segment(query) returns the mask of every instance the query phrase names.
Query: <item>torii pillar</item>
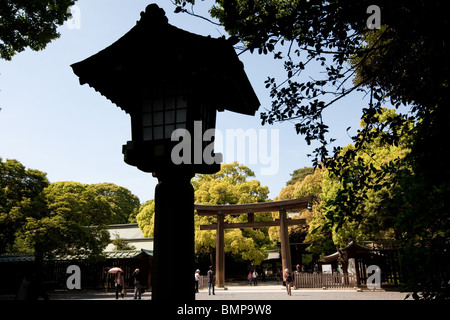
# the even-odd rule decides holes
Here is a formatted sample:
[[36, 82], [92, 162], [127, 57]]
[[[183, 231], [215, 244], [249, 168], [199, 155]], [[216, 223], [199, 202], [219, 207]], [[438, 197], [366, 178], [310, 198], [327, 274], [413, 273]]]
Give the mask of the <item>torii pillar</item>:
[[218, 211], [217, 218], [217, 222], [216, 245], [216, 286], [221, 288], [224, 287], [225, 279], [224, 274], [225, 276], [225, 268], [224, 235], [224, 216], [221, 211]]
[[291, 271], [292, 273], [292, 265], [290, 247], [289, 234], [288, 230], [287, 217], [287, 213], [284, 207], [280, 207], [280, 212], [279, 210], [280, 218], [280, 228], [281, 250], [282, 270], [282, 274], [284, 274], [285, 269], [288, 269], [290, 273]]

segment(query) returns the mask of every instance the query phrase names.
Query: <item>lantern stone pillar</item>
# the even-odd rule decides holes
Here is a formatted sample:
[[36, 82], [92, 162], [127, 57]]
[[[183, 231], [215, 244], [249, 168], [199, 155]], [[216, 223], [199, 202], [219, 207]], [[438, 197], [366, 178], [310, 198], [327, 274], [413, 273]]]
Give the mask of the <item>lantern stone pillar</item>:
[[165, 300], [175, 297], [181, 301], [195, 300], [193, 271], [194, 269], [194, 191], [190, 181], [193, 175], [179, 170], [174, 170], [170, 172], [157, 172], [158, 183], [155, 188], [155, 211], [153, 269], [152, 280], [152, 300]]

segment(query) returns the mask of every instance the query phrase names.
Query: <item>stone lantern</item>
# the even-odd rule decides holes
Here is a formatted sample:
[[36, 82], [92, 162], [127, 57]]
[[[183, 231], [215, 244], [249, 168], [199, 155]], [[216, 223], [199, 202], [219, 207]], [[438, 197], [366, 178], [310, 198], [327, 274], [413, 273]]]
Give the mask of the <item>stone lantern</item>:
[[[193, 285], [194, 233], [194, 194], [190, 181], [195, 173], [214, 173], [220, 169], [221, 154], [215, 154], [213, 149], [216, 112], [226, 110], [254, 116], [260, 104], [229, 39], [202, 36], [185, 31], [170, 25], [164, 11], [155, 4], [151, 4], [141, 14], [141, 18], [132, 29], [110, 46], [82, 61], [72, 65], [73, 71], [79, 78], [80, 84], [86, 83], [130, 115], [132, 138], [122, 148], [125, 162], [145, 172], [150, 172], [159, 179], [155, 191], [155, 234], [152, 282], [152, 299], [171, 299], [173, 286], [186, 291], [177, 296], [191, 301], [194, 297]], [[167, 275], [177, 274], [176, 279], [169, 281]], [[182, 141], [189, 147], [177, 148]]]

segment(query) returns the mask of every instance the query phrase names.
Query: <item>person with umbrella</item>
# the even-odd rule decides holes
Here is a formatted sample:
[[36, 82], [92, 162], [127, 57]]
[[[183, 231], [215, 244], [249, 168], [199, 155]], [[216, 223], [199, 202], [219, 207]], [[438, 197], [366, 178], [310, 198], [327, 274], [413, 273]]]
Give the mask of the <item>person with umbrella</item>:
[[117, 301], [118, 297], [120, 291], [122, 299], [124, 299], [124, 293], [125, 289], [124, 287], [125, 283], [123, 274], [123, 270], [120, 268], [116, 267], [111, 269], [107, 272], [111, 273], [115, 273], [115, 280], [116, 294], [115, 292], [116, 298], [115, 298]]

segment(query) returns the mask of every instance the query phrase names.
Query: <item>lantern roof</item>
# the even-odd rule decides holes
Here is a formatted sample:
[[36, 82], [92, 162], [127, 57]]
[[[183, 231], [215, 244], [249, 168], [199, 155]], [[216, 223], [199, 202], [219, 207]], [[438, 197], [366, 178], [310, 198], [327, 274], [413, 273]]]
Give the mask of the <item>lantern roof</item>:
[[238, 58], [231, 41], [224, 38], [215, 38], [194, 34], [170, 25], [164, 11], [155, 4], [151, 4], [141, 14], [141, 18], [132, 29], [111, 45], [88, 58], [71, 66], [79, 79], [81, 85], [86, 83], [128, 113], [133, 113], [134, 108], [138, 108], [143, 94], [150, 96], [162, 96], [180, 92], [200, 96], [209, 101], [210, 107], [220, 111], [227, 110], [249, 115], [254, 115], [259, 107], [260, 103], [248, 79], [241, 62]]

